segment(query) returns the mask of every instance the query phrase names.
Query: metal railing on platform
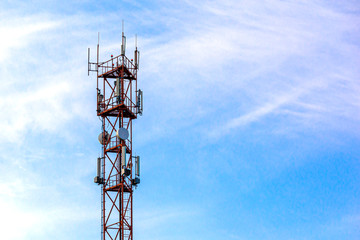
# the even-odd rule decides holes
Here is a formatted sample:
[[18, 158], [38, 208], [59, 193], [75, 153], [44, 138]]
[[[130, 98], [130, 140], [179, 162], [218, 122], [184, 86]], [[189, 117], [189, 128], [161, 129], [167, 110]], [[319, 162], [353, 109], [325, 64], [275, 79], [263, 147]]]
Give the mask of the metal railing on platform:
[[127, 68], [130, 73], [134, 76], [135, 76], [136, 72], [136, 68], [133, 62], [129, 60], [126, 56], [121, 55], [117, 55], [119, 56], [114, 57], [107, 61], [98, 64], [98, 76], [104, 75], [105, 74], [120, 66], [123, 66]]

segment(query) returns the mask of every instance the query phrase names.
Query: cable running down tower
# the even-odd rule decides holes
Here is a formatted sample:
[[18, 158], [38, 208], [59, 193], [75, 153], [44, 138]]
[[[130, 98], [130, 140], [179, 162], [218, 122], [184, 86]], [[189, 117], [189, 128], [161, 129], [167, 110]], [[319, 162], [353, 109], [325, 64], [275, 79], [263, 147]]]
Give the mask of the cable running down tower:
[[137, 119], [138, 115], [142, 115], [143, 107], [143, 92], [137, 88], [137, 72], [139, 68], [139, 60], [140, 54], [137, 48], [137, 40], [135, 36], [135, 44], [134, 59], [127, 58], [125, 54], [126, 46], [126, 39], [123, 28], [122, 35], [122, 41], [120, 53], [117, 57], [112, 55], [110, 59], [104, 62], [99, 62], [99, 38], [97, 48], [97, 62], [90, 62], [90, 49], [88, 49], [88, 72], [97, 72], [97, 87], [96, 91], [97, 97], [97, 115], [101, 120], [101, 132], [98, 139], [102, 147], [101, 157], [97, 158], [97, 174], [93, 181], [101, 186], [101, 240], [133, 240], [133, 193], [134, 189], [140, 182], [140, 156], [133, 156], [133, 146], [132, 121]]

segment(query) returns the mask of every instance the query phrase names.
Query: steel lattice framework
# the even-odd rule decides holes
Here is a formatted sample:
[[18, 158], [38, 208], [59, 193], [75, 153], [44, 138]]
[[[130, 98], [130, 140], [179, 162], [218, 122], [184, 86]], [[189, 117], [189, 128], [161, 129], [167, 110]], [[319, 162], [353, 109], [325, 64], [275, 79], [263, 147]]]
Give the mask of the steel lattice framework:
[[[128, 59], [125, 55], [124, 33], [123, 35], [123, 43], [121, 47], [121, 54], [111, 58], [104, 62], [99, 62], [99, 43], [97, 51], [97, 63], [88, 63], [88, 70], [97, 72], [97, 114], [100, 118], [102, 123], [102, 132], [99, 136], [99, 140], [102, 144], [102, 155], [98, 160], [98, 175], [95, 179], [95, 182], [101, 185], [102, 203], [101, 221], [102, 229], [101, 235], [103, 240], [109, 239], [114, 240], [133, 240], [133, 193], [134, 187], [140, 182], [139, 173], [139, 165], [135, 165], [135, 161], [139, 161], [139, 157], [133, 156], [133, 145], [132, 122], [142, 111], [142, 91], [137, 89], [137, 75], [139, 59], [139, 54], [136, 47], [135, 54], [135, 61]], [[119, 136], [119, 131], [126, 129], [128, 136], [124, 137]], [[136, 172], [132, 171], [137, 167]]]

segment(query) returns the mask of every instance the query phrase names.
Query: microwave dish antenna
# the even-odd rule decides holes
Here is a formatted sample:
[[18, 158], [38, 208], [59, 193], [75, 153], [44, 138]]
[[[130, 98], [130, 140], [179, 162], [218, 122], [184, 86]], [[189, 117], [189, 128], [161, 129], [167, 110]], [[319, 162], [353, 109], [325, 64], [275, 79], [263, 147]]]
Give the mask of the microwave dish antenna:
[[127, 129], [123, 128], [119, 128], [116, 133], [116, 135], [119, 139], [124, 140], [128, 139], [129, 135], [129, 133]]

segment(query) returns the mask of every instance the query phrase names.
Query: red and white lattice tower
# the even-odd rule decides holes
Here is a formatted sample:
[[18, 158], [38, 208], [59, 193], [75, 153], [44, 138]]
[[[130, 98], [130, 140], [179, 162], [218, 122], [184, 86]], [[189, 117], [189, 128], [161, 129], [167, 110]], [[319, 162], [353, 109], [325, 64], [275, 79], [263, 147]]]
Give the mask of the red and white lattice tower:
[[116, 56], [111, 55], [110, 59], [104, 62], [99, 62], [99, 43], [97, 46], [97, 62], [90, 62], [90, 49], [88, 49], [88, 72], [93, 71], [97, 73], [97, 114], [100, 118], [102, 123], [102, 130], [98, 139], [102, 146], [102, 151], [101, 156], [97, 160], [97, 175], [93, 181], [101, 186], [102, 203], [101, 218], [101, 239], [122, 240], [133, 240], [133, 193], [134, 189], [140, 182], [140, 157], [133, 155], [133, 150], [132, 121], [142, 114], [143, 108], [143, 95], [141, 90], [137, 88], [137, 72], [139, 68], [139, 52], [135, 43], [134, 59], [130, 59], [125, 55], [126, 43], [126, 38], [123, 30], [122, 37], [122, 42], [120, 54]]

